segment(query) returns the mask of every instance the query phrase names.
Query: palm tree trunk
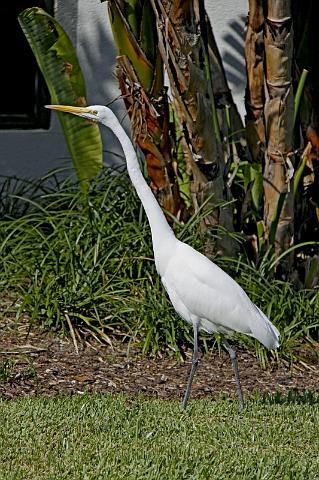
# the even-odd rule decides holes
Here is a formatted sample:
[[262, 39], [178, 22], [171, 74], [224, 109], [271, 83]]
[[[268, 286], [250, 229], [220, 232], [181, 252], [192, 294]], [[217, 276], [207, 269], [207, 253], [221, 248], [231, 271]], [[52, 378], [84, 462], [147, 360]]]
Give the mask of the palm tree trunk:
[[247, 81], [245, 100], [246, 114], [246, 127], [247, 139], [252, 157], [254, 162], [259, 163], [263, 161], [265, 149], [265, 134], [264, 111], [265, 96], [264, 73], [264, 21], [263, 0], [249, 0], [249, 14], [245, 46]]
[[177, 217], [183, 217], [185, 205], [180, 195], [179, 188], [174, 168], [174, 160], [171, 154], [173, 148], [169, 133], [169, 114], [167, 97], [163, 82], [163, 70], [162, 61], [157, 49], [157, 40], [155, 20], [149, 1], [133, 0], [128, 1], [110, 0], [108, 6], [110, 19], [116, 44], [119, 51], [117, 73], [120, 88], [131, 122], [133, 137], [144, 154], [152, 189], [162, 207], [167, 211]]
[[[205, 201], [208, 213], [204, 221], [205, 228], [209, 230], [220, 226], [229, 231], [234, 231], [232, 206], [219, 206], [231, 198], [226, 185], [227, 160], [222, 141], [224, 134], [219, 125], [226, 125], [226, 121], [220, 121], [221, 114], [225, 116], [225, 104], [229, 103], [232, 113], [232, 117], [238, 121], [239, 117], [234, 106], [208, 19], [201, 2], [197, 0], [177, 0], [170, 2], [159, 0], [151, 0], [157, 20], [158, 46], [169, 77], [175, 111], [177, 115], [181, 131], [181, 138], [186, 166], [190, 181], [190, 189], [195, 210]], [[229, 237], [224, 235], [219, 245], [222, 251], [228, 254], [236, 254], [236, 243]], [[226, 103], [218, 103], [221, 97]]]
[[247, 85], [245, 101], [247, 113], [246, 122], [247, 138], [253, 160], [263, 164], [264, 203], [263, 228], [264, 242], [269, 246], [274, 246], [276, 252], [288, 249], [293, 240], [293, 223], [294, 217], [293, 190], [291, 180], [293, 173], [293, 112], [294, 104], [292, 80], [293, 34], [291, 6], [291, 0], [249, 0], [250, 7], [245, 49], [247, 72]]
[[[264, 183], [264, 217], [266, 238], [269, 238], [272, 223], [279, 214], [279, 219], [275, 235], [275, 251], [286, 250], [291, 245], [293, 238], [293, 191], [291, 181], [293, 173], [293, 115], [294, 103], [292, 79], [293, 31], [291, 9], [291, 2], [287, 0], [268, 0], [264, 42], [265, 42], [266, 88], [266, 98], [264, 111], [267, 145], [265, 156]], [[282, 196], [285, 196], [281, 210], [279, 213]]]

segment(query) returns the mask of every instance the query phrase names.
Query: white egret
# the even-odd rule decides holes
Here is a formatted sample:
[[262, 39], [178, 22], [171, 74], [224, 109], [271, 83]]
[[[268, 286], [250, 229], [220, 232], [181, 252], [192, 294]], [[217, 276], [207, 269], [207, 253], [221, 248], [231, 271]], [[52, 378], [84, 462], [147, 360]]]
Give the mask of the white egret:
[[150, 225], [156, 269], [176, 311], [184, 320], [193, 325], [194, 345], [191, 369], [182, 403], [184, 409], [187, 404], [194, 375], [197, 368], [199, 359], [198, 350], [198, 331], [202, 331], [220, 333], [225, 350], [229, 353], [234, 370], [240, 409], [244, 408], [244, 403], [239, 374], [238, 364], [235, 351], [229, 344], [225, 336], [237, 332], [256, 338], [268, 349], [277, 349], [279, 345], [279, 333], [277, 329], [259, 309], [254, 305], [241, 287], [226, 273], [206, 257], [188, 245], [180, 241], [176, 238], [152, 192], [141, 172], [133, 145], [112, 110], [107, 107], [97, 105], [86, 107], [79, 107], [55, 105], [49, 105], [48, 108], [77, 115], [91, 121], [100, 123], [111, 129], [118, 139], [125, 155], [129, 176], [143, 205]]

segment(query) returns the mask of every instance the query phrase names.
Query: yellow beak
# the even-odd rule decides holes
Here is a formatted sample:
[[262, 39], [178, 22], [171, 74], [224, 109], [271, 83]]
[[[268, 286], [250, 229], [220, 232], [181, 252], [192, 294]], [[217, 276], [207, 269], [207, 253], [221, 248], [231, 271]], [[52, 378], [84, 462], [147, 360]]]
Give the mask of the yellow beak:
[[89, 107], [77, 107], [73, 106], [57, 105], [45, 105], [45, 109], [46, 108], [63, 112], [71, 113], [77, 115], [81, 116], [83, 114], [87, 113], [91, 113], [91, 111]]

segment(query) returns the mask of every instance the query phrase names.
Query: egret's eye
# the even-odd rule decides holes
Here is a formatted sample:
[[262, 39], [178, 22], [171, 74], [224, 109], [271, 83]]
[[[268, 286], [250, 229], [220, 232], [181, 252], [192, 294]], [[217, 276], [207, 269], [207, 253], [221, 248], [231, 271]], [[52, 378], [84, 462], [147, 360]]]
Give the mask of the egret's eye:
[[92, 113], [93, 115], [97, 115], [98, 113], [98, 111], [97, 110], [93, 110]]

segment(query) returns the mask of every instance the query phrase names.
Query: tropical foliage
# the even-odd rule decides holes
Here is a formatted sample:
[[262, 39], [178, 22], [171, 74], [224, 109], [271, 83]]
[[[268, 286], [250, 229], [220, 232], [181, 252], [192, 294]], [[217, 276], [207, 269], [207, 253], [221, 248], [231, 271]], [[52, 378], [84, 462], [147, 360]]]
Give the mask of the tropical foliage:
[[[245, 50], [247, 71], [246, 107], [247, 113], [245, 130], [232, 99], [212, 29], [202, 2], [189, 0], [166, 3], [159, 0], [109, 0], [108, 5], [109, 16], [118, 53], [116, 74], [131, 122], [134, 139], [144, 154], [151, 187], [170, 219], [185, 222], [200, 209], [205, 211], [200, 230], [206, 233], [206, 255], [217, 251], [233, 256], [238, 255], [240, 249], [233, 232], [241, 234], [242, 246], [250, 258], [258, 262], [269, 249], [275, 256], [287, 251], [276, 270], [277, 275], [293, 278], [298, 287], [316, 285], [319, 274], [319, 265], [315, 244], [318, 228], [317, 204], [314, 192], [317, 180], [315, 160], [317, 153], [316, 77], [313, 59], [307, 53], [313, 29], [311, 13], [315, 5], [307, 10], [294, 1], [250, 0]], [[31, 8], [20, 15], [20, 21], [49, 85], [54, 101], [61, 103], [84, 104], [84, 83], [74, 51], [61, 27], [41, 9]], [[81, 180], [92, 178], [101, 167], [101, 145], [95, 128], [71, 116], [61, 116], [71, 151], [80, 148], [89, 149], [90, 156], [83, 171], [83, 156], [74, 152], [73, 158]], [[307, 248], [297, 255], [293, 245], [307, 241]], [[56, 91], [61, 77], [63, 82], [57, 98]], [[164, 70], [169, 82], [170, 94], [164, 80]], [[87, 129], [89, 136], [82, 135], [82, 129]]]
[[[58, 183], [54, 176], [29, 186], [24, 182], [13, 185], [8, 181], [2, 191], [3, 200], [0, 223], [0, 255], [2, 262], [0, 277], [0, 290], [9, 293], [13, 299], [8, 305], [7, 316], [12, 310], [17, 318], [28, 317], [31, 323], [41, 323], [52, 329], [71, 332], [75, 346], [79, 340], [89, 334], [104, 342], [112, 342], [114, 338], [130, 341], [139, 344], [144, 352], [158, 353], [161, 349], [181, 357], [186, 346], [192, 343], [191, 328], [177, 316], [166, 295], [155, 269], [151, 245], [151, 237], [146, 217], [129, 179], [107, 169], [92, 185], [87, 199], [77, 189], [77, 185], [69, 182]], [[218, 256], [213, 260], [237, 280], [257, 305], [264, 310], [281, 331], [281, 357], [290, 362], [296, 359], [311, 362], [314, 354], [311, 350], [318, 339], [318, 324], [319, 306], [316, 290], [293, 291], [292, 284], [272, 279], [273, 261], [265, 256], [258, 268], [243, 258], [239, 260]], [[198, 227], [203, 217], [197, 213], [186, 225], [177, 223], [177, 236], [201, 251], [205, 249]], [[251, 351], [255, 351], [263, 365], [268, 363], [266, 351], [256, 340], [241, 336], [238, 340]], [[205, 349], [217, 340], [212, 336], [204, 336]], [[32, 186], [35, 193], [30, 197]]]
[[[245, 132], [233, 102], [211, 27], [202, 3], [196, 0], [165, 2], [158, 0], [142, 0], [128, 1], [110, 0], [109, 14], [119, 52], [117, 73], [120, 87], [132, 120], [132, 127], [137, 142], [142, 127], [144, 139], [148, 137], [149, 131], [144, 113], [150, 109], [163, 119], [157, 109], [158, 99], [170, 103], [169, 111], [165, 110], [170, 127], [172, 146], [168, 155], [161, 159], [162, 174], [165, 178], [165, 166], [173, 164], [175, 177], [170, 183], [176, 201], [164, 202], [165, 195], [153, 180], [151, 167], [149, 172], [155, 192], [165, 208], [176, 216], [176, 208], [180, 207], [179, 218], [185, 219], [204, 202], [208, 211], [204, 223], [206, 228], [224, 227], [228, 232], [236, 231], [243, 234], [247, 254], [258, 261], [270, 248], [276, 256], [302, 241], [317, 241], [318, 223], [314, 187], [317, 178], [315, 164], [317, 139], [316, 110], [316, 69], [314, 60], [307, 54], [313, 34], [314, 2], [307, 8], [294, 1], [250, 0], [246, 41], [247, 86], [246, 95], [247, 118]], [[319, 263], [312, 245], [304, 253], [304, 259], [292, 252], [284, 256], [276, 273], [295, 278], [298, 285], [315, 285], [318, 280]], [[141, 62], [137, 68], [136, 54], [146, 57], [153, 66], [153, 78], [157, 78], [155, 66], [162, 62], [167, 73], [172, 94], [168, 99], [166, 89], [152, 91], [143, 82], [140, 74]], [[222, 236], [217, 245], [223, 252], [234, 255], [237, 250], [234, 242]], [[151, 8], [153, 27], [149, 32], [150, 38], [144, 34], [144, 11]], [[145, 42], [152, 45], [153, 57], [146, 51]], [[306, 69], [311, 72], [303, 94]], [[149, 107], [140, 109], [136, 107], [137, 96], [140, 105]], [[296, 223], [305, 212], [301, 224]], [[126, 47], [133, 44], [135, 49]]]
[[[34, 54], [46, 81], [51, 97], [52, 103], [61, 104], [70, 104], [80, 106], [86, 105], [85, 81], [73, 46], [69, 38], [58, 22], [41, 8], [34, 7], [23, 11], [19, 16], [19, 22]], [[84, 122], [75, 116], [58, 114], [78, 178], [82, 190], [87, 191], [90, 181], [102, 170], [102, 145], [99, 128], [95, 125]]]
[[[176, 217], [185, 220], [205, 202], [206, 210], [205, 221], [201, 224], [205, 230], [220, 227], [230, 232], [234, 231], [231, 195], [226, 180], [229, 164], [226, 150], [230, 148], [229, 141], [223, 143], [222, 138], [228, 138], [231, 130], [233, 134], [231, 147], [237, 158], [237, 145], [241, 148], [243, 128], [229, 89], [210, 24], [201, 2], [174, 2], [170, 5], [155, 1], [122, 2], [115, 0], [108, 3], [109, 15], [119, 53], [117, 73], [119, 83], [131, 120], [134, 138], [144, 151], [142, 142], [153, 143], [152, 124], [160, 120], [165, 129], [156, 131], [155, 142], [161, 148], [157, 157], [160, 167], [153, 171], [154, 157], [146, 155], [146, 160], [153, 190], [163, 207]], [[146, 85], [143, 81], [139, 70], [145, 71], [141, 62], [136, 69], [136, 52], [142, 58], [146, 57], [152, 66], [153, 77]], [[230, 236], [223, 235], [218, 247], [229, 254], [237, 252], [237, 245]], [[171, 92], [170, 97], [162, 81], [164, 67], [167, 73]], [[144, 18], [149, 9], [153, 14], [147, 18], [152, 25], [144, 34]], [[148, 45], [153, 45], [153, 52], [149, 52]], [[165, 178], [170, 188], [164, 188]]]
[[[211, 27], [202, 2], [198, 0], [175, 0], [169, 3], [161, 0], [109, 0], [108, 6], [109, 17], [118, 51], [116, 76], [131, 122], [133, 138], [144, 154], [151, 187], [178, 234], [201, 249], [241, 282], [252, 298], [280, 328], [283, 335], [283, 353], [287, 359], [299, 357], [301, 342], [307, 337], [310, 346], [318, 339], [318, 293], [316, 289], [319, 277], [317, 184], [318, 178], [316, 163], [319, 149], [318, 94], [318, 63], [308, 52], [314, 40], [314, 2], [310, 2], [309, 9], [294, 1], [250, 0], [246, 40], [247, 87], [246, 94], [246, 124], [244, 128], [234, 104]], [[118, 178], [111, 175], [111, 183], [95, 183], [92, 179], [100, 169], [100, 138], [93, 127], [72, 116], [65, 116], [61, 121], [76, 123], [65, 124], [65, 132], [77, 143], [94, 150], [93, 168], [89, 167], [84, 180], [91, 180], [86, 199], [68, 191], [42, 199], [24, 219], [3, 225], [1, 251], [5, 258], [3, 284], [7, 284], [15, 256], [16, 280], [23, 291], [22, 310], [30, 312], [33, 318], [45, 318], [57, 326], [67, 325], [74, 339], [88, 331], [107, 339], [110, 332], [141, 340], [144, 350], [156, 350], [164, 345], [178, 352], [189, 337], [186, 327], [177, 325], [154, 274], [147, 230], [142, 210], [131, 198], [130, 186], [117, 185]], [[54, 102], [85, 105], [84, 84], [72, 45], [56, 22], [38, 9], [29, 9], [20, 15], [20, 21], [48, 83]], [[27, 262], [19, 234], [21, 224], [26, 232], [30, 225], [30, 244], [38, 246], [36, 261]], [[163, 323], [154, 318], [154, 301], [162, 303]], [[75, 125], [80, 125], [84, 132], [79, 143]], [[263, 349], [255, 345], [261, 361], [266, 362]], [[66, 91], [57, 89], [61, 77]], [[8, 240], [16, 245], [8, 251]], [[79, 155], [81, 166], [84, 159], [82, 150]]]

